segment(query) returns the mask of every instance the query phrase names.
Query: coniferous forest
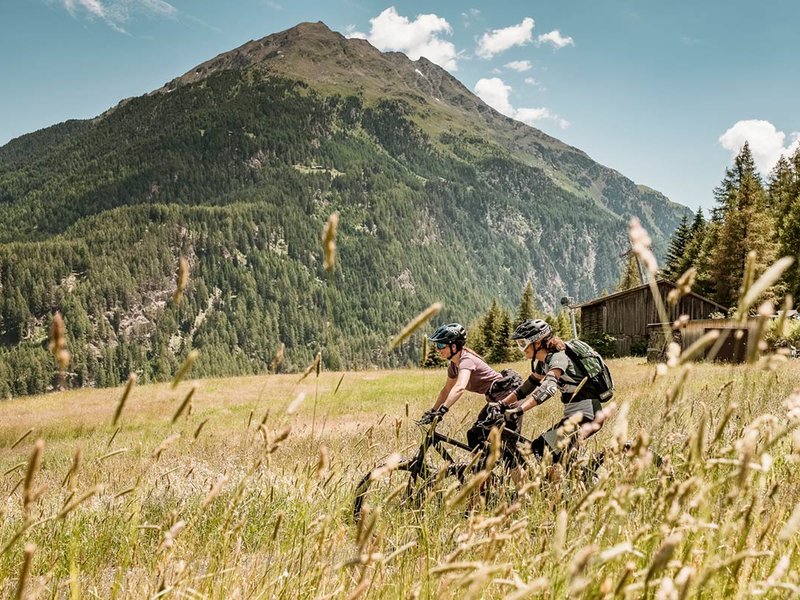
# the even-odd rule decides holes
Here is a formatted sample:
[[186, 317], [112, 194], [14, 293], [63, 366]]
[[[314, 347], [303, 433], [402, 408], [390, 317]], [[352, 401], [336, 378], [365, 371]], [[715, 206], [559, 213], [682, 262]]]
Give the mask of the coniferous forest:
[[[387, 342], [412, 316], [435, 300], [446, 305], [438, 319], [473, 322], [494, 299], [513, 306], [529, 279], [536, 302], [551, 309], [562, 295], [588, 299], [617, 282], [629, 217], [636, 215], [649, 226], [658, 251], [664, 251], [670, 234], [689, 211], [595, 163], [584, 154], [479, 104], [463, 86], [432, 64], [384, 54], [315, 25], [312, 34], [332, 37], [347, 50], [367, 53], [364, 70], [386, 66], [441, 79], [439, 87], [463, 94], [448, 104], [403, 91], [367, 88], [365, 84], [315, 85], [274, 72], [264, 62], [221, 67], [145, 96], [127, 100], [91, 121], [71, 121], [13, 140], [0, 150], [0, 398], [46, 391], [56, 384], [56, 366], [47, 346], [49, 326], [57, 310], [63, 315], [71, 358], [65, 386], [115, 386], [135, 373], [142, 382], [168, 379], [193, 348], [201, 353], [192, 373], [201, 376], [267, 372], [279, 348], [286, 347], [280, 370], [302, 369], [319, 351], [327, 369], [406, 365], [419, 362], [419, 335], [391, 353]], [[320, 233], [329, 215], [339, 212], [337, 264], [332, 274], [323, 269]], [[313, 61], [301, 29], [294, 43], [281, 41], [283, 62], [299, 72]], [[172, 300], [180, 258], [189, 262], [189, 284], [179, 303]], [[477, 117], [500, 124], [490, 136]]]
[[[765, 181], [757, 171], [749, 146], [746, 142], [714, 192], [716, 202], [709, 220], [699, 208], [692, 219], [684, 217], [672, 235], [665, 259], [664, 276], [676, 280], [689, 269], [696, 269], [695, 291], [711, 298], [733, 311], [745, 272], [744, 267], [749, 253], [755, 253], [753, 277], [757, 278], [780, 256], [791, 256], [797, 259], [800, 248], [800, 149], [790, 157], [782, 156]], [[765, 298], [778, 302], [787, 294], [800, 299], [800, 272], [796, 259], [779, 283], [771, 288]]]

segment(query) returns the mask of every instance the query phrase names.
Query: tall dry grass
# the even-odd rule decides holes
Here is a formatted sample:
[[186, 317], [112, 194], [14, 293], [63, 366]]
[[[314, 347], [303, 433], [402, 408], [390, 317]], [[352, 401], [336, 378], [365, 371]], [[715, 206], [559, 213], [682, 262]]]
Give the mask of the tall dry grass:
[[[113, 390], [82, 390], [0, 404], [0, 596], [22, 598], [597, 598], [711, 598], [780, 597], [800, 594], [797, 553], [800, 522], [800, 415], [799, 366], [780, 355], [753, 354], [751, 364], [736, 366], [694, 364], [691, 359], [719, 343], [710, 336], [694, 348], [669, 347], [667, 362], [657, 370], [631, 359], [613, 361], [619, 407], [577, 458], [579, 465], [604, 447], [606, 462], [590, 477], [579, 467], [564, 473], [531, 460], [522, 481], [495, 481], [490, 472], [499, 452], [497, 441], [486, 468], [461, 482], [437, 481], [420, 509], [400, 505], [399, 454], [411, 452], [421, 437], [411, 418], [429, 406], [444, 377], [443, 371], [324, 373], [319, 355], [299, 381], [291, 374], [185, 383], [196, 355], [191, 353], [171, 384]], [[351, 522], [354, 484], [370, 471], [379, 483], [360, 522]], [[454, 435], [462, 435], [481, 398], [458, 403], [440, 427]], [[779, 270], [776, 266], [759, 279], [747, 276], [740, 295], [740, 311], [748, 311]], [[561, 407], [555, 400], [526, 417], [525, 432], [532, 437], [558, 418]], [[636, 250], [650, 266], [647, 233], [632, 227]], [[332, 221], [323, 240], [333, 267], [336, 221]], [[493, 482], [485, 500], [474, 496]]]
[[[24, 577], [27, 598], [113, 598], [200, 597], [208, 598], [437, 597], [698, 597], [743, 597], [792, 593], [800, 585], [795, 567], [800, 498], [796, 463], [800, 455], [798, 367], [785, 361], [772, 372], [756, 366], [679, 365], [654, 381], [652, 367], [629, 360], [613, 361], [621, 409], [589, 443], [589, 449], [611, 448], [595, 483], [570, 474], [556, 481], [533, 464], [521, 493], [511, 484], [486, 505], [470, 505], [462, 488], [441, 491], [448, 495], [416, 512], [385, 505], [357, 527], [350, 519], [355, 481], [392, 453], [413, 448], [421, 438], [410, 417], [423, 412], [438, 389], [444, 372], [324, 373], [298, 384], [294, 375], [202, 382], [191, 398], [193, 413], [173, 421], [192, 384], [138, 387], [130, 391], [121, 425], [111, 425], [123, 389], [70, 392], [4, 403], [0, 445], [0, 523], [0, 595], [13, 597]], [[461, 435], [482, 400], [473, 397], [456, 405], [441, 429]], [[542, 431], [558, 416], [555, 403], [526, 418], [526, 434]], [[312, 434], [312, 403], [295, 401], [302, 391], [312, 395], [318, 384], [318, 408]], [[388, 472], [386, 490], [397, 487], [399, 473]], [[635, 442], [627, 456], [619, 450], [628, 439]], [[382, 498], [369, 498], [379, 508]]]

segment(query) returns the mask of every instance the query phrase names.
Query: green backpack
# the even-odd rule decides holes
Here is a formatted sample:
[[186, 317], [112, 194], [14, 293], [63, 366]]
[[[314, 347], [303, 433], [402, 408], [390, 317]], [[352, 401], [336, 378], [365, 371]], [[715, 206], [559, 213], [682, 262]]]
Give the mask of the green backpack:
[[575, 394], [582, 392], [582, 396], [590, 398], [596, 398], [605, 403], [613, 397], [614, 385], [609, 369], [600, 354], [585, 342], [576, 339], [565, 342], [566, 347], [565, 352], [572, 362], [576, 369], [584, 378]]

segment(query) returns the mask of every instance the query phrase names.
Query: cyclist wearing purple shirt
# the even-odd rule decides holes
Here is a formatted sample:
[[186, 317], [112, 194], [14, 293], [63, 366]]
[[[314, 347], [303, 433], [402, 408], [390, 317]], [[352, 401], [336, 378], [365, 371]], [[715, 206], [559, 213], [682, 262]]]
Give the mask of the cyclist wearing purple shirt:
[[[480, 412], [474, 424], [467, 433], [468, 444], [474, 449], [482, 444], [487, 439], [488, 431], [485, 426], [478, 426], [486, 420], [489, 403], [498, 401], [507, 395], [505, 391], [492, 389], [504, 376], [490, 367], [480, 355], [465, 346], [466, 338], [466, 330], [461, 324], [453, 323], [439, 327], [429, 338], [442, 357], [450, 361], [447, 373], [447, 380], [438, 395], [433, 407], [424, 413], [420, 423], [430, 423], [437, 417], [442, 418], [453, 405], [458, 401], [465, 391], [484, 394], [487, 403]], [[505, 423], [508, 428], [520, 433], [522, 425], [522, 415], [520, 414]], [[505, 448], [503, 457], [508, 464], [514, 464], [518, 458], [511, 448]]]

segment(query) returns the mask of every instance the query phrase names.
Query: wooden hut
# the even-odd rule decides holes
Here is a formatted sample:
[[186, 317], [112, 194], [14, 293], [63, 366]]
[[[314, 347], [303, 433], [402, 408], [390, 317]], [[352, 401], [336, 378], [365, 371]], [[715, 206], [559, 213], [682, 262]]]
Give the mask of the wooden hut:
[[[744, 324], [732, 319], [699, 319], [687, 321], [681, 328], [671, 331], [671, 340], [666, 340], [664, 324], [656, 323], [648, 324], [648, 360], [663, 361], [665, 356], [666, 345], [668, 341], [674, 341], [680, 344], [682, 351], [700, 339], [704, 335], [712, 331], [718, 331], [720, 335], [718, 342], [706, 348], [703, 354], [697, 357], [724, 362], [744, 362], [751, 347], [758, 344], [758, 319], [750, 318]], [[668, 323], [668, 327], [672, 328], [672, 323]]]
[[[645, 284], [633, 288], [594, 299], [577, 305], [581, 312], [581, 335], [606, 333], [616, 338], [618, 356], [631, 355], [631, 346], [638, 345], [646, 348], [648, 333], [648, 325], [662, 321], [649, 285]], [[674, 320], [681, 315], [687, 315], [692, 319], [708, 319], [713, 312], [726, 312], [724, 307], [698, 294], [691, 293], [683, 297], [676, 306], [671, 307], [666, 300], [668, 293], [677, 286], [668, 280], [660, 280], [656, 284], [670, 320]]]

